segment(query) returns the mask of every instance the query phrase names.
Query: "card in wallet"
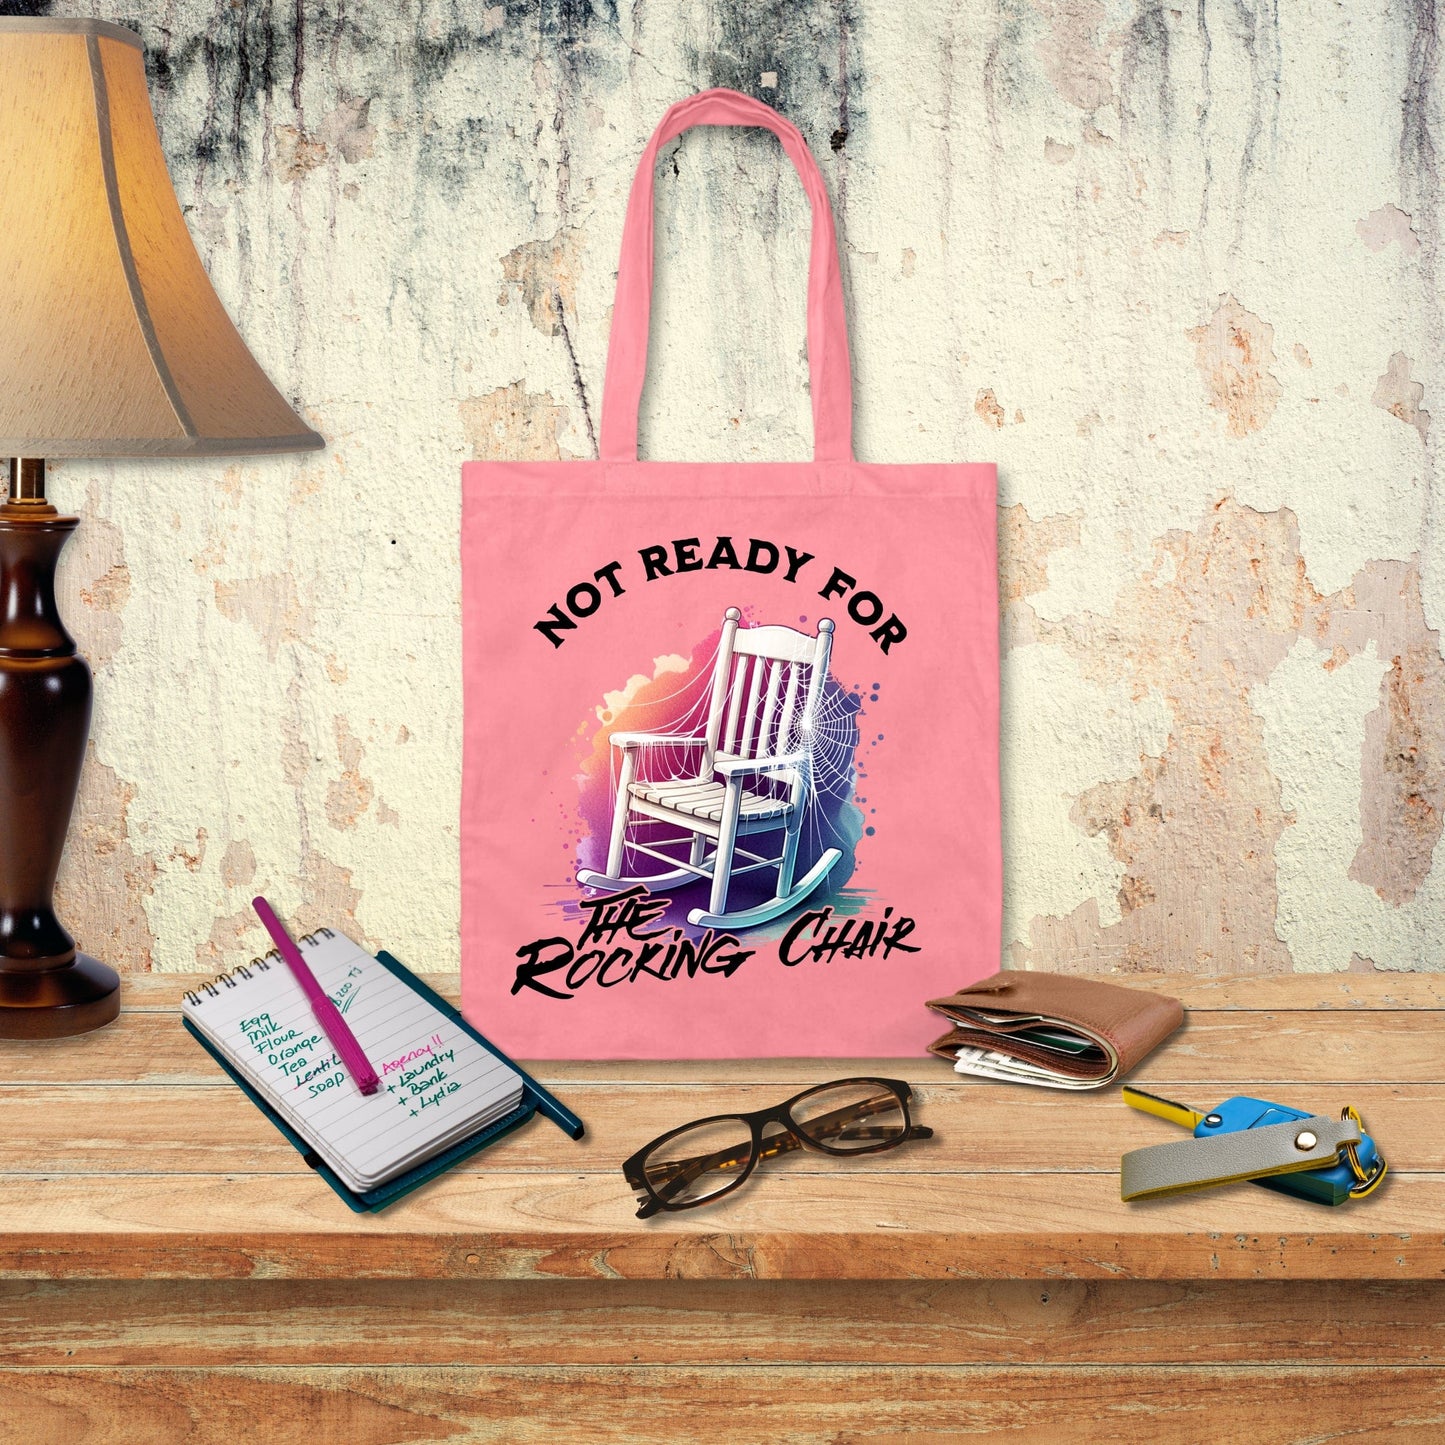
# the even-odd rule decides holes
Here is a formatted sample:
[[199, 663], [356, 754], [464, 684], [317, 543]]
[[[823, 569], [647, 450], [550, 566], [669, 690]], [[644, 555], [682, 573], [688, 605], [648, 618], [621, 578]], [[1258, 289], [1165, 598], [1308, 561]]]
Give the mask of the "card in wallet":
[[1060, 1089], [1084, 1089], [1108, 1086], [1129, 1072], [1183, 1023], [1184, 1009], [1178, 999], [1080, 976], [1014, 969], [998, 973], [928, 1005], [951, 1020], [955, 1026], [929, 1046], [930, 1051], [955, 1063], [958, 1072]]

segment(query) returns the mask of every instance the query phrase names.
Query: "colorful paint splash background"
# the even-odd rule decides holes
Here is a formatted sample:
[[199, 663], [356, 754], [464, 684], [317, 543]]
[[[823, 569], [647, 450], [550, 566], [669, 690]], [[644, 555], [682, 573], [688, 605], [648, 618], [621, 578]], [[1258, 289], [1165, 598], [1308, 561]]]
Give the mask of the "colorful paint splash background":
[[[718, 627], [699, 640], [687, 658], [675, 654], [655, 657], [652, 677], [637, 674], [608, 696], [578, 727], [580, 831], [576, 847], [577, 867], [605, 871], [620, 757], [609, 741], [614, 732], [647, 732], [688, 738], [705, 732], [711, 684], [721, 633]], [[855, 850], [866, 830], [856, 783], [865, 775], [857, 765], [863, 689], [844, 687], [830, 670], [820, 700], [814, 733], [813, 791], [805, 806], [795, 877], [802, 877], [827, 847], [839, 848], [843, 855], [826, 880], [800, 907], [817, 907], [841, 891], [855, 869]], [[686, 777], [697, 765], [697, 751], [667, 746], [647, 750], [642, 763], [643, 775], [654, 778]], [[735, 878], [729, 891], [728, 910], [740, 910], [773, 895], [777, 871], [761, 869]], [[673, 902], [663, 919], [693, 934], [702, 932], [687, 923], [686, 913], [707, 903], [707, 883], [701, 880], [667, 890]], [[740, 840], [753, 851], [769, 857], [781, 851], [782, 829]], [[660, 823], [640, 837], [656, 848], [659, 838], [677, 830]], [[665, 865], [645, 855], [633, 855], [637, 869], [665, 871]], [[748, 937], [768, 937], [786, 927], [786, 918], [750, 933]], [[576, 901], [564, 903], [564, 913], [577, 916]], [[795, 626], [810, 631], [809, 618], [800, 616]], [[685, 847], [666, 849], [686, 858]], [[742, 626], [760, 625], [747, 617]]]

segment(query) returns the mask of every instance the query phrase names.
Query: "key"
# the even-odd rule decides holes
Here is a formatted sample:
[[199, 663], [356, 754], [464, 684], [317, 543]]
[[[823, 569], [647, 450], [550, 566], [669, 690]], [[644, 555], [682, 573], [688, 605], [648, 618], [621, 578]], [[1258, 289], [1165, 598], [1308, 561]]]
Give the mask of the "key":
[[[1130, 1086], [1123, 1086], [1124, 1101], [1134, 1109], [1160, 1117], [1191, 1130], [1196, 1137], [1206, 1137], [1314, 1117], [1310, 1112], [1241, 1095], [1229, 1098], [1206, 1113]], [[1373, 1139], [1362, 1132], [1361, 1142], [1356, 1148], [1358, 1171], [1347, 1157], [1328, 1167], [1252, 1180], [1258, 1186], [1329, 1205], [1338, 1205], [1372, 1191], [1384, 1178], [1388, 1168]], [[1346, 1114], [1358, 1121], [1358, 1116], [1351, 1107]]]

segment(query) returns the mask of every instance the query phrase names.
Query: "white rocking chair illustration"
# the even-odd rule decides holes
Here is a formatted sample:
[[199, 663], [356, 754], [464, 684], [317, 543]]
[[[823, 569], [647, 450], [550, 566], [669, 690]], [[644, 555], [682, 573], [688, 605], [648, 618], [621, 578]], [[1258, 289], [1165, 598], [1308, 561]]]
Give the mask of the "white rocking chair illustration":
[[[815, 637], [778, 624], [739, 630], [740, 611], [730, 607], [725, 614], [712, 681], [705, 734], [692, 737], [630, 732], [612, 733], [609, 743], [622, 754], [606, 871], [580, 870], [579, 884], [610, 893], [643, 884], [653, 891], [697, 878], [711, 880], [710, 906], [689, 911], [690, 924], [745, 929], [775, 920], [806, 898], [842, 858], [839, 848], [827, 848], [801, 879], [794, 880], [801, 828], [812, 789], [814, 728], [828, 671], [834, 623], [822, 618]], [[732, 878], [767, 867], [778, 870], [774, 897], [730, 914], [727, 905]], [[643, 763], [649, 749], [677, 749], [696, 758], [681, 777], [652, 778]], [[691, 844], [687, 862], [631, 836], [636, 825], [673, 824], [682, 832], [655, 841], [667, 845]], [[738, 839], [782, 829], [782, 852], [773, 858], [740, 847]], [[645, 855], [668, 866], [664, 873], [634, 874], [626, 869], [628, 855]]]

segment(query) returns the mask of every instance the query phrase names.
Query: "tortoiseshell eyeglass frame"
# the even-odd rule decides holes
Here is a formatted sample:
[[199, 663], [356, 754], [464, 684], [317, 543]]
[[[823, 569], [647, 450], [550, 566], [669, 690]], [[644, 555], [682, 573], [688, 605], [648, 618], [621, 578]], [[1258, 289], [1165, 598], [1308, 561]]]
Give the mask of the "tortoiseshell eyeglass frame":
[[[624, 1162], [621, 1168], [630, 1186], [640, 1196], [637, 1218], [648, 1218], [662, 1211], [676, 1211], [711, 1203], [739, 1188], [751, 1175], [759, 1162], [803, 1147], [836, 1157], [883, 1151], [912, 1140], [933, 1137], [931, 1128], [912, 1124], [909, 1106], [911, 1087], [906, 1081], [872, 1077], [858, 1077], [830, 1081], [810, 1088], [771, 1108], [748, 1113], [723, 1114], [695, 1120], [659, 1136]], [[749, 1154], [743, 1161], [740, 1149], [726, 1149], [699, 1156], [667, 1162], [663, 1167], [671, 1171], [659, 1188], [648, 1176], [645, 1164], [649, 1156], [672, 1139], [703, 1126], [718, 1123], [747, 1124], [750, 1135]], [[870, 1098], [800, 1123], [794, 1121], [792, 1110], [814, 1095], [848, 1085], [875, 1085], [887, 1092], [886, 1104]], [[902, 1114], [903, 1130], [887, 1129], [886, 1136], [855, 1147], [832, 1147], [813, 1136], [841, 1136], [845, 1131], [852, 1140], [885, 1134], [883, 1129], [848, 1127], [895, 1102]], [[742, 1166], [737, 1177], [716, 1191], [696, 1199], [677, 1201], [674, 1194], [709, 1170]], [[764, 1140], [762, 1131], [771, 1123], [785, 1131]]]

